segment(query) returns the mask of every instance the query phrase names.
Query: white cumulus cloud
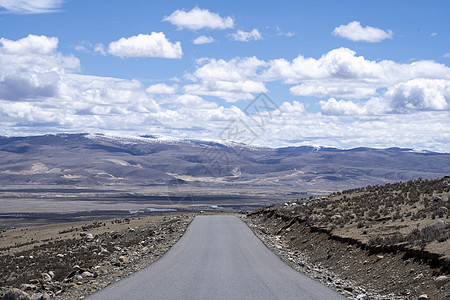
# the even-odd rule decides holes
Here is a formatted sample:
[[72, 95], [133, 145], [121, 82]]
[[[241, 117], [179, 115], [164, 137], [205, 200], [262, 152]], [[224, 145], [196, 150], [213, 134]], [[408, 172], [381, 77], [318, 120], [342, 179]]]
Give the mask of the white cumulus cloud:
[[204, 81], [200, 84], [185, 85], [184, 89], [186, 93], [209, 96], [213, 96], [224, 99], [228, 102], [235, 102], [241, 100], [245, 100], [254, 99], [253, 94], [258, 93], [262, 93], [267, 92], [267, 90], [263, 83], [250, 80], [242, 81], [226, 81], [212, 80], [210, 81]]
[[200, 44], [207, 44], [212, 43], [216, 40], [213, 37], [209, 36], [202, 35], [193, 40], [193, 43], [197, 45]]
[[182, 58], [182, 50], [180, 42], [171, 43], [166, 37], [163, 32], [152, 32], [150, 35], [146, 34], [141, 34], [127, 38], [122, 38], [109, 44], [108, 51], [111, 55], [123, 57], [147, 57], [170, 58]]
[[164, 116], [166, 112], [148, 95], [140, 82], [135, 80], [127, 80], [78, 74], [80, 63], [77, 58], [57, 52], [58, 39], [44, 36], [30, 36], [16, 41], [2, 39], [0, 50], [0, 125], [13, 134], [32, 132], [57, 132], [62, 130], [89, 131], [93, 127], [95, 131], [108, 130], [119, 130], [136, 126], [140, 126], [149, 118], [154, 118], [156, 124], [158, 116]]
[[219, 97], [229, 102], [235, 102], [241, 100], [253, 99], [253, 93], [260, 93], [268, 91], [261, 80], [257, 79], [259, 71], [267, 63], [254, 57], [241, 58], [237, 57], [228, 61], [221, 59], [202, 59], [197, 61], [198, 67], [196, 71], [188, 77], [195, 82], [201, 82], [198, 84], [185, 85], [184, 88], [186, 93]]
[[60, 87], [60, 81], [67, 71], [72, 72], [78, 71], [80, 66], [78, 59], [72, 56], [64, 56], [56, 52], [58, 43], [58, 39], [54, 37], [30, 35], [16, 41], [0, 38], [0, 100], [5, 99], [13, 101], [24, 101], [28, 99], [34, 100], [46, 97], [52, 97], [57, 95]]
[[336, 100], [335, 98], [331, 98], [326, 101], [320, 101], [321, 112], [326, 115], [341, 116], [356, 116], [375, 115], [379, 115], [386, 114], [389, 109], [389, 104], [383, 100], [378, 98], [372, 98], [367, 101], [363, 101], [357, 102], [342, 100]]
[[0, 0], [0, 7], [2, 7], [8, 11], [12, 13], [23, 14], [31, 14], [46, 13], [55, 12], [62, 4], [65, 0]]
[[198, 7], [194, 7], [191, 11], [180, 10], [176, 10], [169, 16], [164, 17], [162, 21], [167, 21], [181, 29], [188, 28], [186, 29], [197, 30], [205, 28], [212, 29], [226, 29], [234, 27], [234, 22], [233, 18], [229, 16], [225, 17], [221, 17], [218, 13], [211, 12], [207, 9], [201, 9]]
[[175, 94], [178, 88], [178, 85], [176, 84], [172, 85], [168, 85], [164, 83], [160, 83], [158, 84], [154, 84], [149, 86], [146, 90], [147, 93], [152, 94]]
[[253, 40], [262, 40], [263, 38], [261, 34], [258, 29], [254, 28], [252, 31], [248, 32], [243, 31], [241, 30], [237, 30], [237, 32], [231, 34], [230, 36], [232, 40], [237, 41], [247, 42]]
[[367, 98], [377, 95], [377, 89], [388, 88], [396, 84], [417, 78], [434, 79], [450, 79], [450, 68], [445, 65], [430, 61], [419, 61], [406, 64], [397, 63], [389, 60], [375, 61], [366, 59], [362, 56], [357, 56], [353, 50], [346, 48], [340, 48], [329, 51], [317, 59], [310, 57], [299, 56], [291, 61], [282, 58], [271, 60], [266, 63], [268, 67], [262, 68], [260, 78], [265, 81], [283, 80], [287, 84], [298, 84], [290, 88], [291, 94], [299, 96], [332, 97], [340, 97], [350, 99]]
[[335, 36], [339, 36], [353, 41], [362, 41], [374, 43], [379, 42], [385, 39], [393, 37], [393, 33], [390, 29], [386, 31], [378, 28], [369, 26], [362, 27], [359, 21], [353, 21], [346, 25], [342, 25], [334, 29], [333, 33]]
[[172, 105], [176, 107], [183, 107], [199, 109], [200, 108], [207, 109], [211, 109], [216, 108], [219, 106], [214, 102], [210, 102], [206, 101], [202, 98], [200, 96], [188, 94], [186, 94], [182, 95], [176, 96]]
[[228, 61], [221, 59], [201, 59], [197, 60], [198, 67], [193, 74], [196, 79], [207, 80], [215, 80], [238, 81], [257, 77], [259, 71], [268, 64], [264, 61], [253, 56], [244, 58], [236, 57]]
[[2, 46], [2, 52], [7, 53], [19, 55], [30, 54], [30, 53], [37, 54], [43, 54], [41, 55], [49, 54], [55, 51], [58, 45], [58, 38], [54, 37], [40, 36], [30, 34], [26, 37], [16, 41], [10, 40], [4, 38], [0, 38], [0, 43]]
[[286, 115], [290, 115], [293, 117], [298, 117], [303, 115], [307, 113], [304, 104], [297, 101], [293, 101], [292, 103], [287, 102], [283, 102], [280, 106], [279, 109], [283, 115], [284, 118]]
[[408, 112], [420, 110], [430, 111], [439, 110], [450, 110], [450, 80], [426, 79], [417, 78], [404, 82], [398, 84], [392, 87], [386, 92], [385, 97], [390, 101], [393, 111], [398, 112]]
[[327, 115], [344, 115], [348, 116], [369, 115], [394, 114], [415, 113], [421, 111], [450, 111], [450, 80], [436, 79], [425, 79], [417, 78], [389, 87], [385, 93], [377, 97], [373, 97], [366, 101], [354, 101], [338, 100], [331, 98], [326, 101], [320, 101], [321, 111]]
[[370, 85], [365, 84], [360, 82], [347, 82], [346, 84], [323, 81], [317, 80], [313, 80], [294, 86], [289, 89], [291, 94], [297, 96], [311, 96], [321, 98], [331, 96], [350, 99], [357, 98], [355, 99], [366, 98], [376, 94], [376, 88]]

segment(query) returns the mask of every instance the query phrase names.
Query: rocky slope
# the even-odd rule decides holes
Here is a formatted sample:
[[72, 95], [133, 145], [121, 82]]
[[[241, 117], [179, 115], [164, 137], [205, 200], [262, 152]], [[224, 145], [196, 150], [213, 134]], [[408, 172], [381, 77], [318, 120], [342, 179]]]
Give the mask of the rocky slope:
[[450, 295], [450, 217], [448, 210], [450, 206], [450, 176], [433, 180], [419, 180], [351, 190], [331, 194], [327, 197], [305, 199], [259, 210], [247, 216], [249, 225], [262, 240], [295, 268], [318, 279], [353, 298], [362, 299], [448, 299]]
[[161, 257], [183, 234], [194, 217], [187, 215], [176, 215], [174, 216], [111, 220], [95, 222], [63, 224], [25, 228], [11, 230], [0, 235], [0, 280], [1, 284], [0, 295], [4, 299], [15, 299], [21, 295], [26, 299], [79, 299], [100, 289], [146, 266]]

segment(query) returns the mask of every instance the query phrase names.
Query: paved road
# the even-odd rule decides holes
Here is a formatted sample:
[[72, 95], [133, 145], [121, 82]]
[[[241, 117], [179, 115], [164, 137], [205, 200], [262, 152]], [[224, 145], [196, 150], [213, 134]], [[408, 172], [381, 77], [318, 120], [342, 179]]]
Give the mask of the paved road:
[[283, 262], [265, 246], [237, 216], [197, 216], [188, 228], [184, 236], [159, 260], [148, 267], [94, 294], [86, 299], [92, 300], [103, 299], [201, 299], [304, 299], [345, 299], [327, 287], [297, 272]]

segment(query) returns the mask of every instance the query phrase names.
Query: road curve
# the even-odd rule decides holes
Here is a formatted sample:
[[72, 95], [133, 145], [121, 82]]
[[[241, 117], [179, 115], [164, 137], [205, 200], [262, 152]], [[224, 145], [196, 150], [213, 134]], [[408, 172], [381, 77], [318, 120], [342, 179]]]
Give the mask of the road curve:
[[160, 259], [146, 268], [86, 298], [90, 300], [123, 299], [258, 299], [346, 299], [327, 287], [299, 273], [284, 263], [262, 243], [242, 221], [236, 216], [218, 215], [220, 216], [199, 216], [194, 219], [181, 239]]

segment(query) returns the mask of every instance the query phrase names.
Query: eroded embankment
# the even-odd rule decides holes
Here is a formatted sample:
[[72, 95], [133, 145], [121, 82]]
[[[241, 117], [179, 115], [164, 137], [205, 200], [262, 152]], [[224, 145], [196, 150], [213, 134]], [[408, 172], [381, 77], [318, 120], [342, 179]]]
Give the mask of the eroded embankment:
[[435, 254], [419, 249], [409, 249], [405, 246], [399, 245], [381, 247], [377, 244], [372, 246], [356, 237], [343, 236], [325, 228], [312, 225], [307, 222], [308, 218], [290, 215], [291, 211], [285, 211], [277, 206], [259, 210], [248, 215], [247, 222], [258, 237], [272, 250], [294, 268], [330, 286], [350, 298], [357, 299], [436, 299], [441, 300], [450, 298], [449, 262]]

